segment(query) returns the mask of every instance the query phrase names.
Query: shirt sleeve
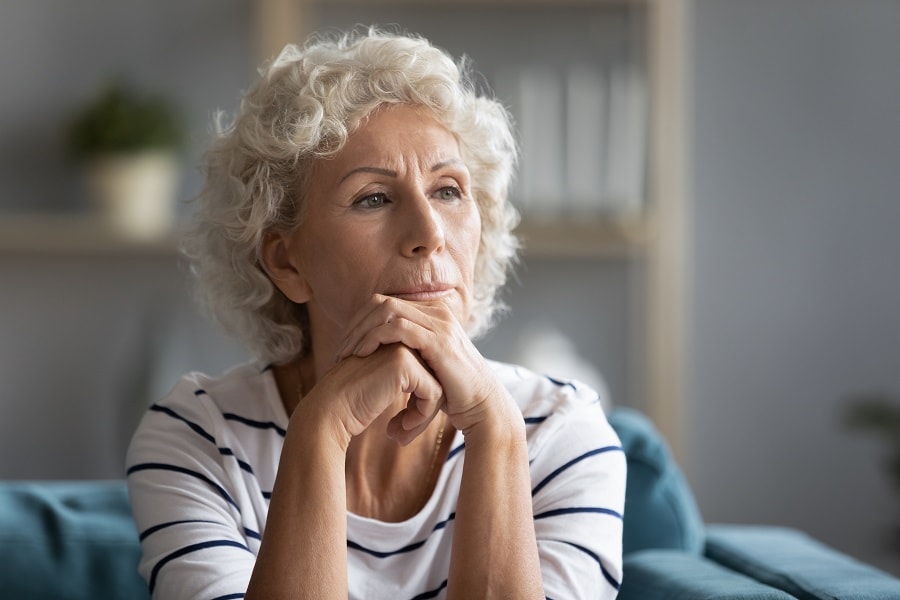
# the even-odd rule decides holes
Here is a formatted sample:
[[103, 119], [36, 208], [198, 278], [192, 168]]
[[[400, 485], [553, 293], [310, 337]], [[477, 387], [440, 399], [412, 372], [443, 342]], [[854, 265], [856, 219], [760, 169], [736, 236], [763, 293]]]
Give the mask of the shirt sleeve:
[[568, 384], [558, 394], [574, 396], [567, 401], [558, 403], [540, 427], [532, 457], [532, 493], [534, 521], [546, 598], [555, 599], [612, 599], [616, 597], [622, 578], [622, 545], [626, 468], [626, 461], [619, 439], [607, 421], [599, 400], [586, 398], [591, 392], [585, 388], [578, 389], [575, 384]]
[[204, 395], [197, 393], [197, 383], [185, 377], [164, 401], [151, 407], [142, 420], [132, 440], [126, 460], [130, 500], [142, 547], [142, 557], [139, 567], [153, 598], [241, 598], [246, 590], [255, 560], [260, 533], [244, 525], [240, 488], [229, 483], [235, 480], [233, 452], [222, 440], [221, 414]]

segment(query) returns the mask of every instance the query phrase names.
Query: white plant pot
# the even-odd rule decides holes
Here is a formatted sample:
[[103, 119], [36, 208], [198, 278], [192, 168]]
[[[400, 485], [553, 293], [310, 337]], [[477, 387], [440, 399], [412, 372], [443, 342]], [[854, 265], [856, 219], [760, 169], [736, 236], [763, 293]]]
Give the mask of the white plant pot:
[[171, 231], [174, 223], [179, 170], [177, 158], [171, 152], [151, 151], [133, 154], [109, 155], [93, 160], [87, 167], [88, 190], [102, 218], [118, 232], [126, 236], [142, 240], [151, 240], [164, 236]]

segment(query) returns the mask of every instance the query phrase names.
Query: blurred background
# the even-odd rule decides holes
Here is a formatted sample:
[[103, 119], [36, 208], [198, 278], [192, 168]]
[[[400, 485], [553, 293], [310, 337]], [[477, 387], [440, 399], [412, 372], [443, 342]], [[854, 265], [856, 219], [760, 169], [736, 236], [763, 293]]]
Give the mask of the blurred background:
[[[512, 311], [479, 345], [489, 357], [525, 363], [555, 375], [577, 377], [609, 390], [610, 403], [647, 412], [670, 441], [707, 521], [783, 524], [798, 527], [846, 552], [900, 575], [900, 462], [898, 429], [890, 429], [900, 404], [900, 96], [900, 3], [895, 0], [468, 0], [464, 2], [395, 0], [81, 0], [0, 0], [0, 360], [0, 479], [122, 478], [125, 447], [140, 414], [187, 370], [218, 372], [249, 356], [199, 315], [191, 300], [174, 239], [202, 179], [197, 167], [217, 109], [232, 114], [262, 61], [310, 31], [379, 23], [421, 33], [456, 55], [467, 53], [487, 86], [514, 112], [524, 155], [513, 195], [523, 214], [524, 257], [504, 295]], [[127, 205], [112, 198], [133, 176], [156, 195]]]

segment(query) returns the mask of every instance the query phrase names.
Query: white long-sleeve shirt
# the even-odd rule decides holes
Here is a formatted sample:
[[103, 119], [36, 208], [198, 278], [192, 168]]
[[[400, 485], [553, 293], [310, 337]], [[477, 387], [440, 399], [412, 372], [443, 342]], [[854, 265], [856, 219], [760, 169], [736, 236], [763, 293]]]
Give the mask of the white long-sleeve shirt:
[[[144, 553], [139, 569], [155, 598], [243, 598], [266, 525], [266, 517], [288, 421], [271, 368], [250, 362], [215, 378], [196, 373], [184, 376], [164, 400], [151, 406], [135, 433], [127, 457], [129, 493]], [[554, 599], [614, 599], [622, 576], [622, 537], [626, 466], [620, 442], [606, 420], [598, 393], [579, 383], [554, 380], [511, 365], [491, 363], [522, 411], [526, 426], [532, 486], [533, 515], [546, 597]], [[349, 598], [405, 600], [445, 597], [458, 493], [466, 456], [463, 435], [457, 431], [432, 497], [418, 514], [400, 523], [384, 522], [347, 513]]]

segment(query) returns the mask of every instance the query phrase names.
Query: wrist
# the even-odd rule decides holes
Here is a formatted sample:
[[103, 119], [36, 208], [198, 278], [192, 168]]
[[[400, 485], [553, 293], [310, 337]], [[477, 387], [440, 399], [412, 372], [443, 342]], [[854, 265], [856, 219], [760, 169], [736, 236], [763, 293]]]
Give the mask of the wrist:
[[515, 447], [526, 447], [526, 432], [523, 417], [518, 407], [505, 391], [492, 402], [484, 402], [481, 418], [476, 420], [462, 431], [466, 442], [467, 451], [483, 446], [493, 449]]
[[315, 401], [315, 393], [310, 393], [299, 402], [291, 416], [287, 435], [294, 434], [305, 443], [314, 444], [319, 448], [330, 449], [345, 455], [352, 437], [342, 420], [330, 410], [329, 403]]

